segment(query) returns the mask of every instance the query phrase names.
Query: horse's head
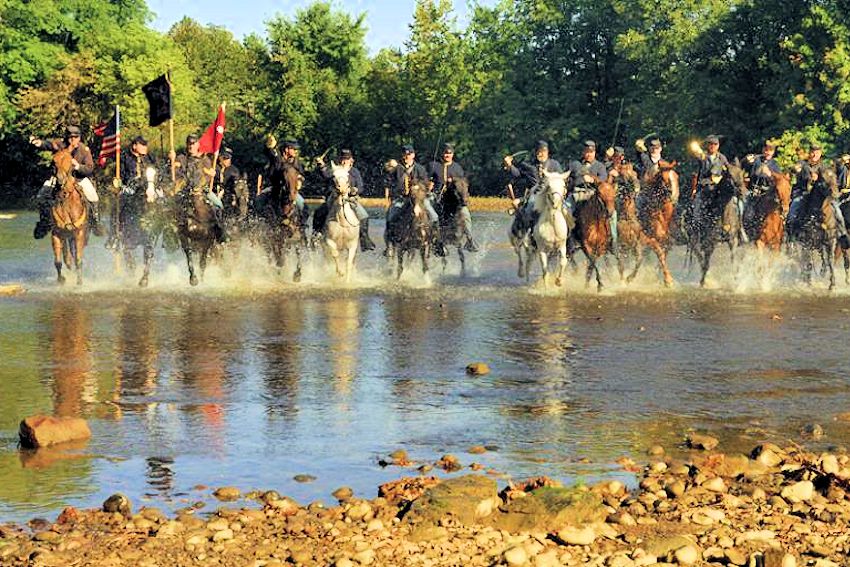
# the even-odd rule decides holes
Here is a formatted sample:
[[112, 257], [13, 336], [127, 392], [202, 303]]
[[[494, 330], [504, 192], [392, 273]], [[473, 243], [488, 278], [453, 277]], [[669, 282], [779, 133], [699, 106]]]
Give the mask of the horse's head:
[[566, 182], [569, 176], [568, 173], [549, 172], [545, 172], [539, 188], [539, 194], [544, 196], [550, 208], [556, 209], [561, 207], [566, 194]]
[[836, 194], [837, 190], [837, 177], [835, 172], [831, 169], [824, 168], [820, 171], [817, 179], [812, 185], [811, 193], [817, 196], [821, 202], [822, 201]]
[[734, 189], [737, 194], [745, 194], [746, 190], [746, 174], [736, 157], [736, 160], [723, 168], [723, 177]]
[[339, 198], [347, 198], [351, 191], [349, 170], [345, 167], [331, 162], [332, 170], [332, 175], [335, 189]]
[[54, 153], [53, 160], [56, 171], [56, 177], [60, 185], [59, 193], [61, 198], [67, 197], [71, 192], [76, 190], [76, 182], [72, 174], [73, 168], [73, 159], [70, 150], [66, 148]]

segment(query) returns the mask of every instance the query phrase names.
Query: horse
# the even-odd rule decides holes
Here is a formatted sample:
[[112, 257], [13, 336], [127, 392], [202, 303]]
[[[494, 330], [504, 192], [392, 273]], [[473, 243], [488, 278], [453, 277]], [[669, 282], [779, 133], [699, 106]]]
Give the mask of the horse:
[[750, 241], [754, 242], [760, 252], [766, 249], [775, 252], [779, 252], [785, 233], [785, 219], [789, 211], [791, 188], [790, 181], [787, 175], [771, 171], [771, 184], [767, 187], [756, 187], [752, 186], [748, 187], [749, 196], [744, 217], [744, 227]]
[[672, 243], [672, 232], [671, 228], [674, 216], [674, 202], [678, 202], [679, 190], [679, 177], [675, 169], [677, 162], [660, 161], [656, 166], [645, 172], [642, 182], [641, 196], [638, 200], [638, 218], [640, 222], [643, 242], [650, 247], [657, 257], [662, 273], [664, 285], [669, 288], [673, 283], [673, 278], [668, 266], [667, 255]]
[[57, 279], [60, 284], [65, 284], [65, 278], [62, 272], [63, 261], [69, 269], [76, 269], [77, 285], [83, 285], [83, 252], [87, 242], [88, 214], [87, 207], [82, 198], [80, 190], [72, 173], [73, 168], [71, 152], [67, 148], [54, 153], [53, 160], [55, 165], [58, 188], [55, 192], [51, 213], [53, 224], [51, 232], [54, 257], [54, 265], [57, 272]]
[[414, 253], [418, 251], [421, 259], [423, 275], [427, 275], [429, 268], [428, 261], [430, 256], [433, 239], [433, 233], [430, 220], [423, 204], [428, 195], [428, 189], [421, 183], [416, 183], [410, 189], [399, 212], [393, 222], [387, 227], [387, 242], [388, 258], [397, 258], [397, 279], [401, 278], [404, 266], [404, 257], [406, 253], [409, 260], [413, 258]]
[[[436, 204], [442, 241], [445, 247], [455, 246], [461, 265], [461, 275], [465, 275], [465, 261], [464, 248], [472, 245], [471, 237], [464, 228], [464, 222], [460, 212], [463, 194], [468, 196], [468, 182], [465, 178], [455, 179], [453, 183], [445, 187]], [[442, 256], [443, 271], [445, 271], [448, 259], [447, 254]]]
[[[512, 246], [518, 258], [518, 267], [517, 276], [522, 279], [523, 278], [528, 282], [530, 278], [531, 261], [533, 256], [532, 249], [533, 245], [532, 231], [534, 224], [534, 216], [526, 205], [527, 201], [524, 200], [516, 204], [513, 213], [513, 218], [509, 232], [509, 238]], [[528, 192], [533, 195], [537, 187], [534, 187]]]
[[195, 286], [200, 282], [195, 271], [195, 254], [199, 259], [200, 275], [202, 279], [206, 269], [207, 259], [216, 242], [218, 229], [213, 206], [207, 199], [206, 193], [203, 187], [198, 187], [191, 189], [185, 189], [177, 194], [177, 231], [180, 245], [186, 257], [190, 278], [190, 285]]
[[[349, 172], [346, 168], [337, 165], [331, 162], [335, 193], [329, 205], [326, 228], [323, 242], [327, 255], [334, 260], [337, 276], [345, 278], [346, 283], [350, 282], [354, 269], [355, 258], [359, 244], [359, 232], [360, 222], [349, 200], [349, 195], [351, 190]], [[345, 261], [346, 270], [343, 272], [340, 262], [340, 254], [345, 249], [347, 254]]]
[[[845, 271], [845, 283], [850, 285], [850, 249], [845, 249], [840, 246], [836, 246], [836, 257], [840, 257], [843, 258], [843, 263]], [[850, 199], [848, 199], [846, 193], [842, 193], [843, 198], [840, 207], [845, 220], [845, 228], [850, 228], [850, 203]]]
[[119, 196], [118, 215], [118, 241], [123, 251], [126, 264], [131, 271], [135, 268], [135, 250], [138, 246], [142, 246], [144, 263], [142, 276], [138, 283], [139, 287], [148, 287], [150, 270], [154, 254], [156, 236], [151, 229], [149, 216], [158, 198], [164, 197], [162, 192], [156, 188], [157, 171], [153, 165], [148, 165], [144, 171], [144, 182], [122, 188]]
[[615, 204], [615, 187], [609, 182], [599, 182], [591, 198], [578, 203], [576, 210], [576, 222], [575, 233], [588, 262], [585, 279], [585, 286], [589, 285], [591, 277], [595, 274], [598, 292], [604, 288], [598, 266], [598, 260], [607, 253], [611, 235], [609, 217], [613, 212]]
[[[643, 261], [644, 243], [644, 238], [637, 210], [637, 198], [640, 187], [639, 177], [630, 163], [624, 162], [615, 167], [617, 183], [616, 205], [618, 214], [617, 228], [618, 232], [618, 240], [616, 251], [619, 273], [621, 281], [632, 282], [636, 276]], [[624, 277], [626, 260], [627, 256], [634, 256], [634, 266], [628, 277]]]
[[559, 269], [555, 281], [555, 286], [561, 286], [564, 272], [568, 263], [567, 250], [567, 243], [569, 236], [569, 228], [563, 212], [563, 205], [566, 192], [566, 180], [568, 174], [549, 172], [544, 172], [544, 178], [532, 198], [533, 210], [538, 215], [532, 230], [533, 244], [541, 265], [543, 286], [548, 289], [550, 278], [548, 266], [550, 255], [557, 253], [559, 258]]
[[819, 177], [812, 185], [811, 191], [804, 195], [801, 205], [799, 228], [796, 234], [801, 250], [801, 262], [802, 274], [805, 282], [810, 285], [814, 263], [813, 259], [815, 250], [819, 253], [829, 276], [829, 291], [833, 290], [835, 286], [835, 276], [833, 264], [833, 253], [837, 247], [838, 234], [835, 216], [832, 209], [831, 199], [836, 192], [837, 182], [835, 173], [831, 170], [824, 170]]
[[301, 280], [302, 274], [301, 253], [307, 244], [306, 223], [296, 206], [296, 199], [304, 178], [296, 168], [285, 166], [278, 176], [273, 176], [272, 189], [263, 193], [258, 197], [257, 210], [266, 227], [265, 247], [277, 268], [284, 268], [286, 251], [294, 251], [296, 259], [296, 266], [292, 280], [297, 283]]
[[746, 189], [744, 172], [737, 160], [725, 166], [718, 182], [713, 189], [704, 188], [699, 198], [699, 204], [693, 215], [690, 231], [689, 245], [693, 254], [700, 260], [701, 272], [700, 285], [704, 287], [712, 255], [717, 244], [721, 242], [727, 243], [732, 261], [735, 261], [735, 251], [739, 243], [740, 223], [736, 206], [733, 200], [733, 196], [745, 194]]

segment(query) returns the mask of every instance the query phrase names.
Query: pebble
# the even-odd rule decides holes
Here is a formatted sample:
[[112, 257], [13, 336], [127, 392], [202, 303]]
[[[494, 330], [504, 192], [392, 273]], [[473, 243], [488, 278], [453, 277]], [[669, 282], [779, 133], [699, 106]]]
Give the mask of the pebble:
[[781, 497], [787, 501], [793, 503], [808, 502], [814, 497], [814, 486], [812, 482], [807, 480], [804, 480], [784, 488], [781, 493]]
[[704, 482], [701, 487], [709, 491], [717, 493], [725, 493], [728, 489], [726, 484], [722, 477], [714, 477]]
[[372, 548], [368, 548], [358, 552], [353, 556], [353, 560], [361, 565], [368, 565], [372, 564], [375, 560], [375, 552]]
[[710, 451], [714, 449], [718, 446], [719, 442], [717, 439], [708, 435], [698, 434], [694, 433], [689, 435], [687, 438], [687, 445], [693, 449], [706, 451]]
[[300, 483], [309, 483], [315, 481], [317, 477], [307, 474], [298, 474], [293, 477], [293, 481]]
[[344, 502], [351, 499], [353, 495], [353, 491], [350, 487], [344, 486], [335, 490], [332, 494], [332, 496], [341, 502]]
[[677, 563], [681, 565], [695, 565], [700, 558], [700, 552], [693, 546], [689, 545], [681, 548], [675, 551], [674, 556]]
[[226, 528], [221, 530], [214, 533], [212, 539], [213, 542], [219, 542], [233, 539], [234, 535], [233, 529]]
[[214, 491], [212, 495], [221, 501], [233, 501], [238, 499], [241, 495], [240, 489], [233, 487], [221, 487]]
[[102, 507], [104, 512], [113, 513], [119, 513], [127, 517], [129, 517], [131, 513], [131, 504], [129, 499], [124, 494], [116, 493], [105, 500]]
[[489, 374], [490, 370], [489, 366], [485, 363], [481, 362], [471, 363], [472, 364], [467, 365], [466, 370], [467, 374], [475, 376], [479, 376]]
[[596, 534], [592, 526], [588, 526], [583, 528], [567, 527], [557, 532], [557, 537], [566, 544], [571, 545], [579, 545], [581, 546], [590, 545], [596, 540]]
[[525, 550], [522, 546], [517, 546], [509, 549], [504, 552], [504, 560], [508, 565], [517, 566], [525, 565], [528, 560], [527, 552]]

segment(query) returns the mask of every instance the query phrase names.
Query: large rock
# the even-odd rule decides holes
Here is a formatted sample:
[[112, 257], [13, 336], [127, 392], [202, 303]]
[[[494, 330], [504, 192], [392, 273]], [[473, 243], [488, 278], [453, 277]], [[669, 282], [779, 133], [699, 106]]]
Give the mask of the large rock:
[[591, 492], [582, 491], [574, 488], [543, 487], [529, 493], [526, 497], [516, 499], [500, 507], [501, 513], [493, 519], [496, 527], [514, 533], [526, 531], [558, 531], [567, 526], [580, 527], [586, 524], [604, 521], [607, 515], [606, 510], [599, 495]]
[[406, 520], [416, 523], [422, 522], [431, 523], [438, 523], [442, 517], [451, 516], [463, 524], [468, 525], [473, 524], [490, 515], [496, 508], [500, 501], [497, 494], [497, 486], [495, 480], [479, 475], [469, 475], [447, 480], [427, 490], [422, 496], [415, 500], [405, 516]]
[[719, 443], [717, 439], [708, 435], [693, 433], [687, 436], [686, 441], [688, 447], [699, 450], [710, 451], [716, 448]]
[[91, 438], [91, 432], [86, 421], [80, 418], [41, 416], [41, 415], [28, 417], [21, 422], [19, 432], [21, 447], [32, 449], [50, 446], [73, 441], [85, 440]]

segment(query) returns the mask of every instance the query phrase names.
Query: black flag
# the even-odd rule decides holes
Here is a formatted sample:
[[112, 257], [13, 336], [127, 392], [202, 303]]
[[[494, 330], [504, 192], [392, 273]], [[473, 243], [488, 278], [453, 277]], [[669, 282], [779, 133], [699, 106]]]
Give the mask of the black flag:
[[150, 107], [149, 123], [152, 128], [161, 124], [172, 117], [171, 98], [171, 90], [169, 78], [166, 73], [142, 87], [144, 93], [148, 100]]

